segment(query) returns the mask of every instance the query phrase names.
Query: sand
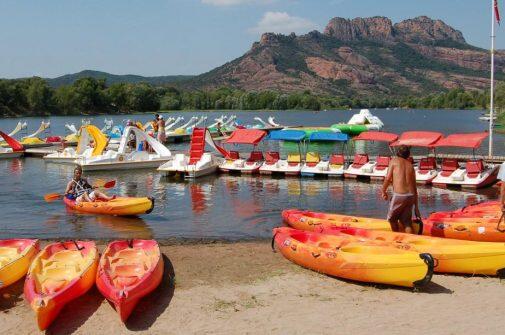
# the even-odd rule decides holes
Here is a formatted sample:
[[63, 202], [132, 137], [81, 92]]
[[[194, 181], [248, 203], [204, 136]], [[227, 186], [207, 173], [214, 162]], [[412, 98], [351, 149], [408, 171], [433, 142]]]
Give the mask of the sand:
[[[465, 333], [494, 334], [503, 332], [505, 291], [504, 282], [497, 278], [441, 275], [434, 275], [432, 283], [418, 293], [407, 289], [361, 284], [339, 280], [301, 268], [289, 262], [278, 253], [272, 253], [269, 242], [249, 242], [162, 246], [165, 257], [165, 273], [162, 285], [139, 304], [126, 325], [122, 324], [113, 309], [95, 288], [83, 296], [68, 304], [46, 333], [51, 334], [233, 334], [370, 334], [454, 334]], [[22, 281], [0, 292], [0, 334], [39, 334], [33, 313], [22, 297], [22, 283]]]

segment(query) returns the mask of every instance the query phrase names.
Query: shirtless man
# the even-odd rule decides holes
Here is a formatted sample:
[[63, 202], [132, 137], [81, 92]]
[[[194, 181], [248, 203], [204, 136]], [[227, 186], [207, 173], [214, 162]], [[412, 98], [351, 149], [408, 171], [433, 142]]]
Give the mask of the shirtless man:
[[409, 147], [403, 145], [398, 148], [397, 157], [394, 157], [389, 165], [388, 172], [383, 184], [382, 191], [382, 198], [387, 201], [389, 198], [387, 191], [390, 184], [393, 184], [393, 195], [391, 199], [389, 210], [387, 218], [393, 231], [398, 232], [413, 233], [412, 222], [412, 210], [414, 207], [416, 217], [420, 217], [418, 202], [418, 198], [414, 168], [412, 164], [408, 159], [410, 155], [410, 151]]
[[82, 178], [82, 168], [78, 165], [74, 170], [74, 176], [72, 180], [68, 183], [65, 192], [65, 197], [74, 200], [78, 203], [81, 202], [92, 202], [98, 199], [101, 199], [107, 201], [111, 200], [115, 198], [115, 196], [110, 197], [99, 191], [94, 187], [89, 184], [86, 179]]

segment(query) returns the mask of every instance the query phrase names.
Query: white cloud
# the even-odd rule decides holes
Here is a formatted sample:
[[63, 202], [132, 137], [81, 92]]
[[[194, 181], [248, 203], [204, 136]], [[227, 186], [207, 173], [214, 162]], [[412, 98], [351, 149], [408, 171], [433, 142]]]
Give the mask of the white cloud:
[[263, 33], [268, 32], [289, 34], [288, 33], [294, 32], [298, 34], [307, 32], [318, 28], [318, 26], [313, 22], [307, 19], [300, 17], [295, 16], [291, 16], [285, 12], [266, 12], [262, 18], [255, 27], [249, 29], [249, 32], [254, 33]]
[[257, 3], [261, 4], [270, 3], [274, 1], [275, 0], [201, 0], [202, 3], [210, 5], [223, 7], [228, 6], [240, 5], [244, 4]]

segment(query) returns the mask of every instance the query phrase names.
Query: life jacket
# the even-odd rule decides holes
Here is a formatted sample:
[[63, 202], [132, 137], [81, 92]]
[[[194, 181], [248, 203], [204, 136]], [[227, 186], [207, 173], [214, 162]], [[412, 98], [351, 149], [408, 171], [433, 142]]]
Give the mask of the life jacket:
[[78, 181], [74, 181], [76, 180], [72, 179], [73, 185], [74, 183], [74, 188], [73, 188], [75, 196], [78, 197], [92, 189], [91, 185], [88, 184], [87, 180], [86, 180], [82, 178]]

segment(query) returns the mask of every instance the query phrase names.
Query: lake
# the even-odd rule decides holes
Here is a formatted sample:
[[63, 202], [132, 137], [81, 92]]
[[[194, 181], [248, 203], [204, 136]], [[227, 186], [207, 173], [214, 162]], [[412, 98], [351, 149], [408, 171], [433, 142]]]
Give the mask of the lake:
[[[137, 170], [114, 172], [95, 172], [88, 175], [89, 179], [117, 179], [117, 185], [110, 193], [132, 196], [154, 196], [156, 203], [153, 213], [138, 218], [125, 218], [79, 214], [68, 212], [61, 202], [46, 203], [43, 199], [44, 193], [61, 192], [72, 175], [73, 166], [47, 163], [35, 157], [0, 161], [0, 201], [2, 212], [0, 223], [0, 238], [31, 237], [54, 239], [63, 238], [146, 238], [215, 239], [236, 240], [269, 238], [272, 228], [281, 224], [280, 213], [282, 209], [294, 207], [364, 216], [385, 217], [388, 204], [379, 198], [380, 183], [338, 179], [324, 180], [218, 175], [190, 182], [165, 178], [154, 170]], [[481, 131], [486, 130], [487, 124], [479, 121], [480, 111], [420, 110], [372, 110], [373, 114], [379, 116], [387, 126], [383, 130], [398, 133], [408, 130], [433, 130], [445, 133]], [[420, 187], [419, 193], [422, 214], [427, 215], [434, 211], [454, 209], [474, 202], [497, 198], [497, 189], [493, 188], [472, 192]], [[286, 125], [326, 126], [339, 122], [346, 122], [355, 111], [325, 111], [315, 112], [290, 111], [286, 112], [225, 112], [234, 114], [244, 123], [253, 123], [254, 116], [260, 116], [265, 120], [272, 114], [279, 123]], [[55, 135], [64, 134], [64, 123], [80, 125], [82, 117], [51, 117], [51, 133]], [[9, 132], [19, 120], [27, 121], [29, 125], [28, 133], [35, 131], [42, 118], [21, 118], [17, 119], [0, 119], [0, 129]], [[218, 112], [185, 112], [181, 113], [165, 113], [166, 117], [174, 115], [207, 115], [210, 121], [224, 113]], [[146, 122], [152, 115], [111, 116], [117, 124], [128, 118]], [[498, 134], [495, 138], [495, 154], [505, 154], [504, 137]], [[386, 150], [383, 145], [357, 145], [357, 150], [380, 152]], [[187, 144], [168, 145], [172, 150], [186, 150]], [[92, 118], [93, 123], [102, 128], [104, 116]], [[487, 153], [487, 147], [484, 143], [480, 152]]]

